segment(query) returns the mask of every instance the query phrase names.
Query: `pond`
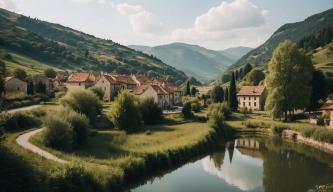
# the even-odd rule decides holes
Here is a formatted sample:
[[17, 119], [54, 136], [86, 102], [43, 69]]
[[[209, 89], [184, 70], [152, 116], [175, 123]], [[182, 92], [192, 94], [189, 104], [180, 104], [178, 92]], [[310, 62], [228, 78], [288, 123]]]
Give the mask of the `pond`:
[[241, 138], [219, 145], [218, 149], [207, 156], [193, 162], [190, 162], [177, 169], [162, 176], [153, 178], [142, 185], [131, 190], [131, 192], [218, 192], [224, 191], [229, 192], [249, 191], [284, 192], [294, 192], [311, 191], [317, 185], [333, 183], [333, 157], [323, 152], [308, 146], [283, 141], [277, 138]]

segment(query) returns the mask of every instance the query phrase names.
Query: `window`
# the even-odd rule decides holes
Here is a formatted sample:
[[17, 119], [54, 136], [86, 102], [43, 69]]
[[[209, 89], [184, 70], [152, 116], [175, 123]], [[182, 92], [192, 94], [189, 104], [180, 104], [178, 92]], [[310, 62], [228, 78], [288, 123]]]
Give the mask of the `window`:
[[256, 107], [256, 102], [254, 102], [254, 106]]
[[18, 86], [17, 88], [18, 92], [20, 89]]
[[245, 107], [245, 102], [243, 102], [243, 107]]
[[251, 100], [251, 97], [248, 97], [249, 100]]
[[79, 83], [79, 86], [81, 86], [81, 83]]
[[247, 98], [243, 97], [244, 100]]
[[251, 102], [249, 102], [249, 106], [251, 107]]

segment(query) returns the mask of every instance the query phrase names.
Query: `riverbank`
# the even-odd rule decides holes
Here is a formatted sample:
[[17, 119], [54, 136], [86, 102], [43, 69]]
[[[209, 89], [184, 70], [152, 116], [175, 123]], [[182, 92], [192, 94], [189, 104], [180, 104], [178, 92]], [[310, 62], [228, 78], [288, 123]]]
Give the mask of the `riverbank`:
[[288, 122], [273, 121], [264, 113], [258, 113], [249, 114], [245, 116], [239, 113], [233, 114], [233, 118], [231, 121], [227, 121], [226, 125], [230, 127], [236, 131], [236, 135], [239, 136], [257, 135], [262, 136], [278, 136], [285, 140], [301, 143], [316, 148], [332, 155], [333, 155], [333, 130], [303, 122], [302, 121]]
[[[41, 132], [35, 135], [28, 141], [49, 152], [59, 158], [68, 161], [68, 165], [63, 165], [43, 158], [38, 155], [19, 146], [15, 143], [15, 139], [26, 131], [7, 134], [3, 143], [5, 147], [11, 150], [34, 167], [40, 176], [45, 178], [46, 185], [54, 188], [65, 189], [69, 187], [70, 183], [68, 177], [76, 176], [82, 190], [86, 192], [88, 188], [94, 191], [119, 191], [124, 189], [127, 184], [138, 178], [142, 178], [157, 171], [171, 168], [186, 162], [192, 158], [203, 153], [211, 148], [212, 144], [218, 139], [217, 133], [204, 122], [189, 122], [170, 125], [147, 126], [144, 132], [128, 135], [121, 131], [115, 130], [94, 130], [87, 145], [81, 149], [77, 149], [69, 152], [63, 152], [51, 149], [44, 146], [41, 141]], [[89, 182], [85, 182], [88, 178]], [[54, 184], [57, 186], [49, 186]]]

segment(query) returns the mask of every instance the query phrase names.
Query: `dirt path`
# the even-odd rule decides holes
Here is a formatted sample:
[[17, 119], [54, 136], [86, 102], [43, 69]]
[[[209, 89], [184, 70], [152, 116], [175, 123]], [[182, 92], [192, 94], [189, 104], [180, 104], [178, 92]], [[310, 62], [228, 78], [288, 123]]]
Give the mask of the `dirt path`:
[[47, 159], [55, 161], [62, 164], [68, 163], [68, 161], [64, 160], [58, 158], [52, 154], [30, 143], [29, 140], [30, 137], [42, 131], [43, 129], [44, 128], [39, 128], [41, 129], [34, 130], [23, 134], [18, 137], [17, 136], [16, 142], [21, 146], [24, 148], [29, 150]]

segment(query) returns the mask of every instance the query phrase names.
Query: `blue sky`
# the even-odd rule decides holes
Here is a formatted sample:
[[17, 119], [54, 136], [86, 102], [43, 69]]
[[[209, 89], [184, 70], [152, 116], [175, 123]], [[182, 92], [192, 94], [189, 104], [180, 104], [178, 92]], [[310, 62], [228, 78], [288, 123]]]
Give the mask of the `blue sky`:
[[313, 14], [321, 12], [328, 9], [333, 8], [333, 0], [220, 0], [0, 0], [0, 7], [8, 9], [29, 16], [71, 27], [99, 37], [110, 39], [125, 45], [136, 44], [152, 46], [174, 42], [180, 42], [196, 44], [212, 49], [219, 50], [231, 47], [240, 46], [245, 46], [256, 47], [265, 41], [277, 28], [286, 23], [300, 21]]

